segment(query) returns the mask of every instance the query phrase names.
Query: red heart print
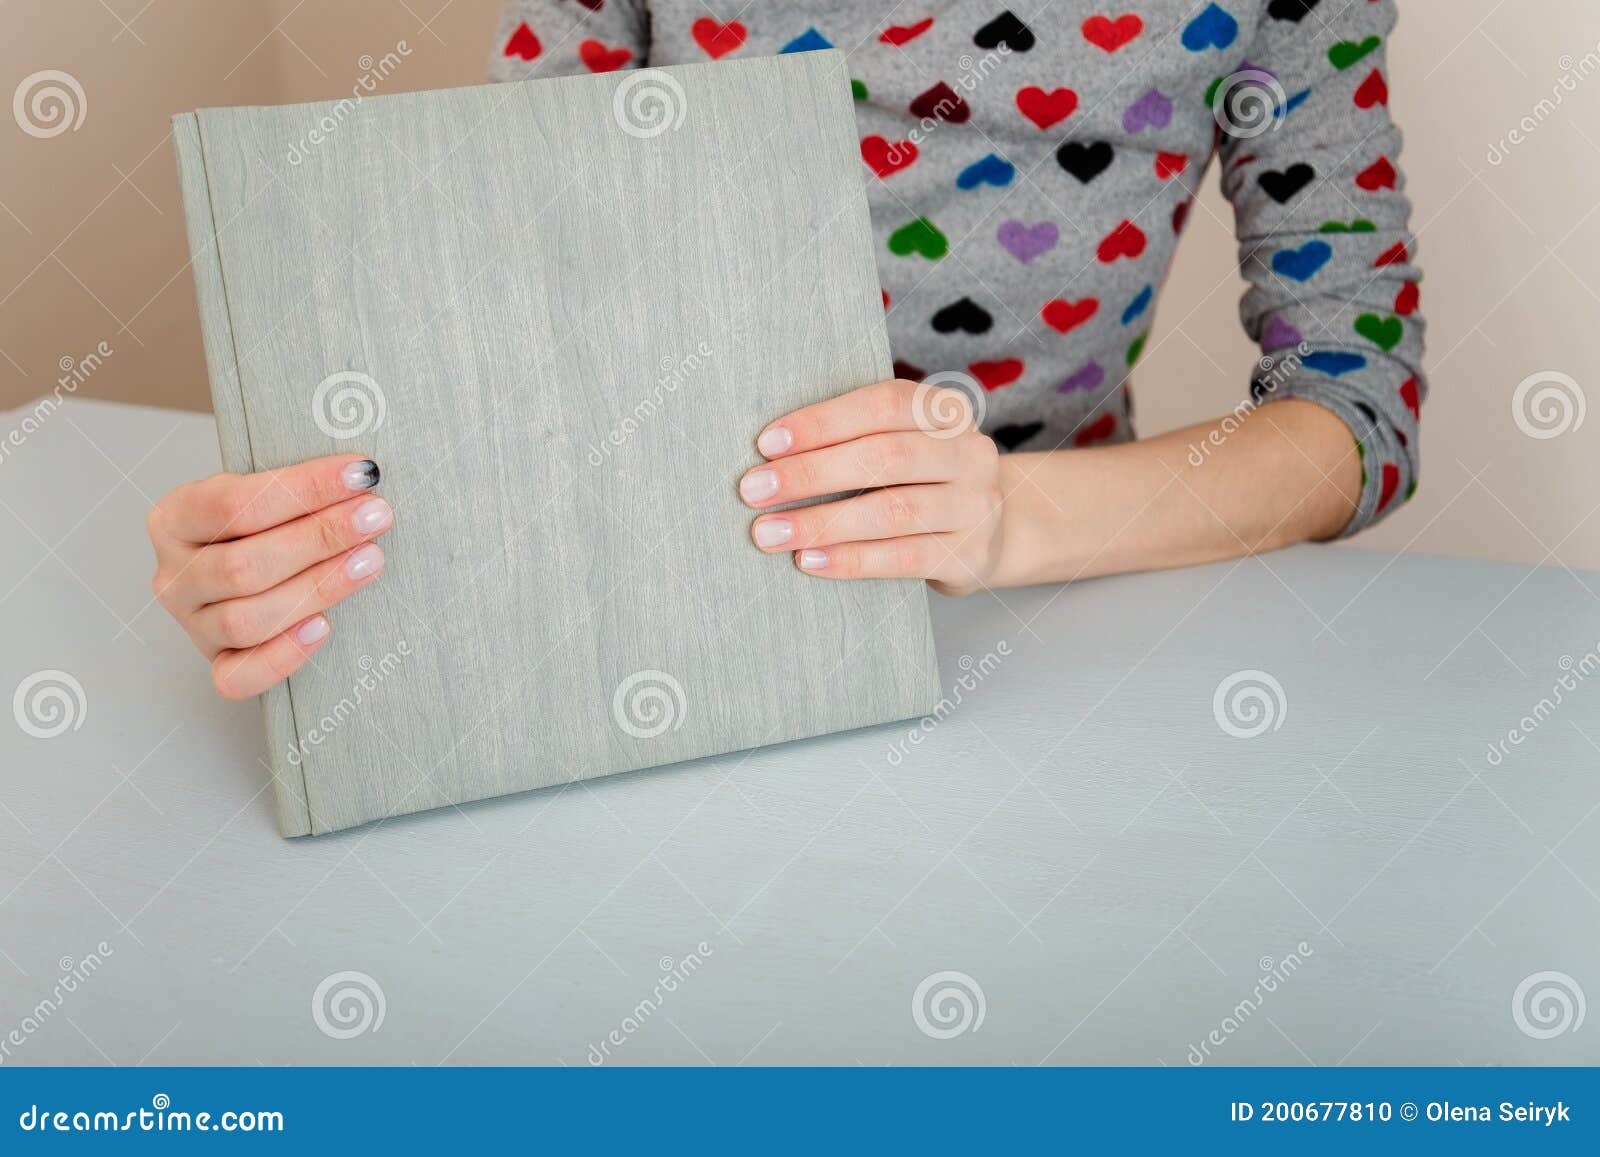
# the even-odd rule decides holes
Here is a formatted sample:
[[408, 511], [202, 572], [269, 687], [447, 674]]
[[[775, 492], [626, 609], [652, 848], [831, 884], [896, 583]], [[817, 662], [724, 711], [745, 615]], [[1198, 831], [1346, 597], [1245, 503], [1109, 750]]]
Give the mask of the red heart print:
[[1395, 189], [1397, 176], [1393, 166], [1386, 157], [1380, 157], [1377, 161], [1357, 175], [1355, 179], [1356, 184], [1365, 191], [1374, 192], [1381, 188]]
[[914, 142], [908, 140], [891, 142], [878, 134], [861, 139], [860, 147], [863, 160], [881, 180], [913, 164], [918, 156], [918, 149]]
[[1173, 213], [1172, 224], [1174, 235], [1181, 234], [1192, 207], [1192, 197], [1176, 206]]
[[503, 56], [509, 57], [515, 56], [527, 61], [535, 59], [542, 50], [542, 45], [527, 23], [522, 21], [505, 45]]
[[1036, 86], [1026, 86], [1017, 93], [1016, 104], [1024, 116], [1044, 130], [1066, 119], [1078, 108], [1079, 96], [1070, 88], [1060, 87], [1048, 93]]
[[1025, 367], [1022, 359], [1009, 358], [996, 361], [984, 361], [972, 363], [968, 368], [969, 372], [979, 381], [986, 390], [994, 390], [1013, 383], [1022, 376]]
[[692, 23], [691, 32], [694, 41], [713, 59], [717, 59], [742, 47], [747, 39], [747, 29], [740, 21], [722, 23], [708, 17], [703, 17]]
[[1396, 265], [1406, 264], [1409, 260], [1408, 250], [1404, 242], [1397, 242], [1378, 257], [1374, 264], [1374, 268], [1381, 268]]
[[1188, 165], [1189, 159], [1186, 154], [1161, 152], [1157, 154], [1155, 165], [1155, 173], [1159, 179], [1166, 180], [1185, 171]]
[[1144, 27], [1142, 17], [1131, 13], [1112, 19], [1104, 15], [1094, 15], [1085, 20], [1082, 26], [1082, 35], [1091, 43], [1109, 53], [1114, 53], [1139, 36]]
[[934, 25], [934, 17], [927, 17], [922, 20], [910, 25], [901, 26], [893, 25], [886, 28], [880, 35], [879, 40], [883, 43], [893, 46], [901, 46], [920, 36]]
[[1418, 284], [1414, 282], [1407, 282], [1398, 293], [1395, 301], [1394, 312], [1401, 316], [1411, 316], [1416, 310], [1419, 304], [1420, 292]]
[[889, 293], [885, 290], [880, 289], [882, 301], [882, 306], [886, 312], [889, 309], [891, 300]]
[[598, 12], [602, 10], [604, 4], [604, 0], [579, 0], [577, 1], [592, 11]]
[[604, 73], [620, 69], [632, 59], [632, 52], [625, 47], [609, 48], [599, 40], [584, 40], [579, 47], [579, 57], [592, 73]]
[[1354, 96], [1354, 103], [1361, 109], [1370, 109], [1376, 105], [1388, 105], [1389, 91], [1381, 72], [1375, 68], [1358, 88]]
[[912, 100], [909, 106], [911, 113], [920, 119], [928, 120], [937, 119], [956, 124], [962, 124], [970, 119], [971, 111], [964, 99], [952, 89], [948, 83], [940, 81]]
[[1116, 419], [1114, 414], [1106, 413], [1095, 421], [1079, 430], [1074, 440], [1076, 446], [1081, 447], [1100, 441], [1107, 440], [1116, 430]]
[[1067, 333], [1090, 319], [1097, 312], [1099, 304], [1097, 299], [1090, 297], [1077, 302], [1060, 299], [1054, 299], [1046, 303], [1041, 310], [1041, 317], [1048, 326], [1063, 334]]
[[1420, 400], [1418, 379], [1413, 376], [1405, 381], [1401, 386], [1399, 391], [1404, 403], [1416, 419], [1420, 420]]
[[1121, 257], [1136, 259], [1144, 252], [1146, 245], [1146, 237], [1142, 230], [1129, 220], [1123, 220], [1100, 244], [1096, 254], [1102, 263], [1111, 264]]
[[1399, 478], [1399, 469], [1394, 463], [1386, 463], [1382, 465], [1381, 476], [1381, 488], [1380, 497], [1377, 509], [1381, 512], [1393, 498], [1398, 486]]

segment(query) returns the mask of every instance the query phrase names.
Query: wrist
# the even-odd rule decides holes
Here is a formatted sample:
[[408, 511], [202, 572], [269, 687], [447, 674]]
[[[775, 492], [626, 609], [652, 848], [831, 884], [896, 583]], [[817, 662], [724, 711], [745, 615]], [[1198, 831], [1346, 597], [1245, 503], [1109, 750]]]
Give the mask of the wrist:
[[1049, 545], [1052, 539], [1059, 540], [1067, 530], [1065, 517], [1045, 495], [1034, 475], [1047, 465], [1049, 454], [1036, 452], [1003, 455], [999, 463], [1001, 502], [996, 559], [988, 585], [998, 588], [1022, 586], [1048, 580]]

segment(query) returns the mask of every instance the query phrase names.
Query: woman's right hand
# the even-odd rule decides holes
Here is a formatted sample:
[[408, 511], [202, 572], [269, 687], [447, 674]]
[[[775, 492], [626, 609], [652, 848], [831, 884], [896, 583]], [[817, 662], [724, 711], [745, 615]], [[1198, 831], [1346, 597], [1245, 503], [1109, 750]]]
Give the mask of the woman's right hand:
[[370, 493], [380, 476], [373, 460], [342, 454], [251, 475], [221, 474], [177, 487], [157, 501], [146, 520], [158, 564], [152, 587], [156, 599], [179, 623], [210, 663], [215, 690], [230, 700], [255, 696], [297, 671], [328, 637], [331, 627], [322, 612], [374, 580], [383, 567], [383, 552], [373, 540], [393, 524], [393, 511], [385, 500]]

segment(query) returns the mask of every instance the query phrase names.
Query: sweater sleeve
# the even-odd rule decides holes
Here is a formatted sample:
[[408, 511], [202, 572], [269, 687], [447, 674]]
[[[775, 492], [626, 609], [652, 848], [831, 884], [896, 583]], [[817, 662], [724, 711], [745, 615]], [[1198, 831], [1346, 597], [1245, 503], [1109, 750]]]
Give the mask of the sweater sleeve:
[[489, 69], [491, 80], [508, 81], [642, 67], [646, 62], [650, 22], [646, 0], [508, 0], [502, 11]]
[[1257, 402], [1293, 397], [1319, 402], [1349, 426], [1362, 461], [1360, 501], [1343, 534], [1352, 535], [1410, 498], [1418, 477], [1418, 418], [1426, 387], [1422, 369], [1424, 324], [1418, 309], [1419, 270], [1414, 262], [1416, 241], [1409, 231], [1410, 205], [1397, 163], [1402, 139], [1389, 114], [1385, 41], [1397, 18], [1394, 0], [1263, 2], [1261, 30], [1245, 64], [1215, 89], [1224, 191], [1234, 207], [1242, 271], [1248, 286], [1240, 308], [1244, 326], [1263, 354], [1252, 391]]

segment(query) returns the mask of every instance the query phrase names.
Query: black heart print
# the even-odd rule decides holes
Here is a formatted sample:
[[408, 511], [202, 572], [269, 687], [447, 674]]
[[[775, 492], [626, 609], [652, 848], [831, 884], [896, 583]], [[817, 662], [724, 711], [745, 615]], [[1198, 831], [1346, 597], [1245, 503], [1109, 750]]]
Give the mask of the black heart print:
[[983, 49], [993, 49], [1003, 44], [1013, 52], [1027, 52], [1035, 45], [1035, 38], [1030, 29], [1018, 18], [1008, 10], [978, 30], [974, 37], [974, 44]]
[[1304, 163], [1297, 163], [1282, 171], [1268, 171], [1261, 174], [1258, 180], [1261, 188], [1279, 204], [1285, 204], [1314, 180], [1316, 175], [1311, 165]]
[[993, 325], [992, 316], [969, 298], [964, 297], [936, 311], [931, 320], [932, 327], [938, 332], [944, 334], [960, 331], [975, 335], [987, 332]]
[[1107, 142], [1102, 141], [1089, 144], [1070, 142], [1063, 144], [1057, 153], [1057, 159], [1062, 168], [1084, 184], [1089, 184], [1110, 166], [1114, 158], [1114, 148]]

